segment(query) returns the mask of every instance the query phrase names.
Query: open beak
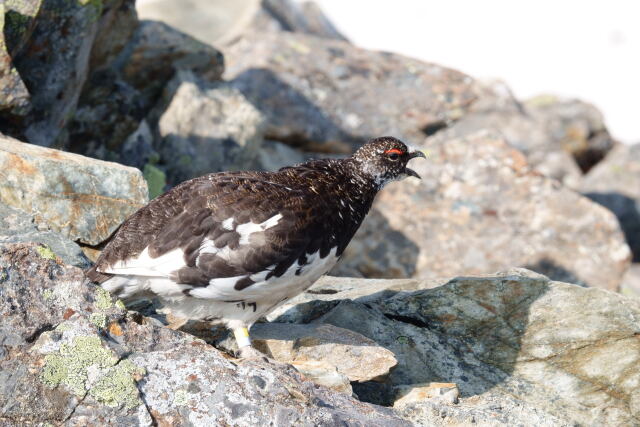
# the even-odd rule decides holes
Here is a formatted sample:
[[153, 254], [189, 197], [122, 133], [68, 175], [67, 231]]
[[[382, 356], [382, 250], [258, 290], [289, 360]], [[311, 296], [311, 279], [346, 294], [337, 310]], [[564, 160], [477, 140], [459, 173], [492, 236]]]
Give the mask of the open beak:
[[[421, 151], [415, 151], [411, 153], [409, 153], [409, 160], [413, 159], [414, 158], [426, 158], [426, 155]], [[421, 179], [421, 178], [418, 173], [411, 169], [407, 167], [405, 167], [405, 171], [406, 175], [415, 177], [419, 179]]]

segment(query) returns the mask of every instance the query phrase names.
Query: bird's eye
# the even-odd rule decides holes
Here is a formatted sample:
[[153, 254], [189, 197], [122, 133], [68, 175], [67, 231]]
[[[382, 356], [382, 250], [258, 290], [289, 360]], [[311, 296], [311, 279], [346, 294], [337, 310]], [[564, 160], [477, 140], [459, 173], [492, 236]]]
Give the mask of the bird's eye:
[[402, 153], [402, 151], [396, 148], [395, 149], [391, 149], [387, 150], [384, 152], [390, 160], [395, 161], [399, 159]]

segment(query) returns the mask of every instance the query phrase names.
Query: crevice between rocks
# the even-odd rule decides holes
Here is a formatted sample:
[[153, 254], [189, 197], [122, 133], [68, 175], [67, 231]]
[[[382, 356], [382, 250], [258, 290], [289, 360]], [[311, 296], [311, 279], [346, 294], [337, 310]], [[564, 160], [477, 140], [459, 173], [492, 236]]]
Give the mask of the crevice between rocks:
[[27, 337], [25, 339], [26, 342], [30, 344], [36, 341], [43, 333], [54, 330], [57, 326], [50, 323], [46, 323], [38, 328], [31, 334]]
[[417, 327], [422, 328], [429, 329], [429, 327], [427, 323], [421, 321], [407, 316], [399, 315], [394, 315], [386, 313], [383, 313], [384, 316], [389, 319], [401, 322], [410, 324]]

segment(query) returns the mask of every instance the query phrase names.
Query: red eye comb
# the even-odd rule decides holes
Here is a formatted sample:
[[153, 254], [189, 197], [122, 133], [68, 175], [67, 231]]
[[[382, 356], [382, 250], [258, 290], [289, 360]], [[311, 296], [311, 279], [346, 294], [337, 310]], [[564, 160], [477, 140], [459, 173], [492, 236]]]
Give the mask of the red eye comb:
[[400, 149], [394, 148], [395, 149], [391, 149], [384, 151], [385, 154], [389, 154], [393, 153], [395, 154], [402, 155], [403, 153]]

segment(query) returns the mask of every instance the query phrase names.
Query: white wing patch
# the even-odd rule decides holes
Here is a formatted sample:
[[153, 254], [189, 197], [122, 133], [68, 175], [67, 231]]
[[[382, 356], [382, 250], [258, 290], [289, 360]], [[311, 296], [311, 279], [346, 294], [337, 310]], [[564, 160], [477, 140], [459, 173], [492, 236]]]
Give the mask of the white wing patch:
[[224, 259], [228, 261], [230, 259], [232, 250], [227, 246], [221, 248], [217, 248], [212, 240], [208, 239], [204, 239], [201, 244], [196, 262], [196, 266], [199, 266], [200, 256], [203, 254], [215, 254], [219, 257]]
[[169, 277], [170, 274], [186, 265], [184, 258], [184, 252], [179, 247], [156, 258], [150, 257], [147, 246], [137, 257], [119, 261], [108, 267], [103, 269], [98, 269], [99, 272], [110, 274], [123, 275], [131, 275], [161, 277]]
[[249, 244], [249, 239], [251, 234], [258, 232], [262, 232], [278, 224], [279, 220], [283, 217], [282, 214], [277, 214], [263, 222], [258, 224], [251, 222], [240, 224], [236, 227], [236, 232], [240, 233], [240, 238], [239, 243], [242, 245]]
[[222, 227], [227, 230], [232, 231], [234, 228], [233, 223], [235, 218], [231, 217], [222, 222]]

